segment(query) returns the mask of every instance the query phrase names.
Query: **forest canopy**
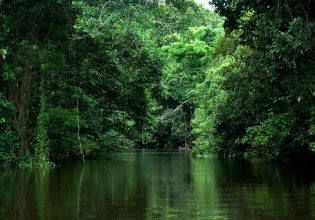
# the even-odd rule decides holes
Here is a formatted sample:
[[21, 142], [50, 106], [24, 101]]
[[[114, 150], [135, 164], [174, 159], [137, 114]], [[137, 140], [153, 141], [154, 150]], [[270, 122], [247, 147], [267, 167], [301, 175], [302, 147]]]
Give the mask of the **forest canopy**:
[[38, 165], [45, 166], [56, 160], [72, 158], [93, 158], [109, 156], [116, 152], [127, 151], [138, 148], [150, 148], [169, 149], [184, 148], [191, 149], [193, 155], [238, 156], [248, 154], [276, 159], [282, 159], [315, 156], [315, 98], [314, 35], [314, 2], [306, 0], [277, 1], [267, 0], [212, 0], [216, 11], [210, 11], [190, 0], [142, 1], [124, 0], [118, 1], [96, 0], [56, 0], [0, 1], [0, 164], [24, 166]]

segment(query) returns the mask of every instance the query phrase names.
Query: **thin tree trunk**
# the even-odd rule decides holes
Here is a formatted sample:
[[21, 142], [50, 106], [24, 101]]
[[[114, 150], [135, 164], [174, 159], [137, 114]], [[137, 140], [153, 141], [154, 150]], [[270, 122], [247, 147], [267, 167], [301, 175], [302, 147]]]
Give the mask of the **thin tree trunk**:
[[77, 126], [77, 136], [79, 144], [79, 148], [82, 160], [85, 164], [85, 156], [84, 156], [82, 144], [80, 134], [80, 128], [81, 130], [80, 124], [79, 107], [79, 102], [78, 93], [77, 89], [78, 89], [76, 77], [77, 70], [76, 69], [76, 57], [74, 54], [74, 63], [75, 67], [74, 74], [75, 93], [76, 101], [76, 110]]
[[79, 110], [79, 103], [77, 91], [76, 89], [76, 105], [77, 121], [77, 137], [79, 142], [79, 146], [80, 152], [83, 162], [85, 162], [85, 159], [83, 151], [81, 139], [80, 134], [80, 125]]

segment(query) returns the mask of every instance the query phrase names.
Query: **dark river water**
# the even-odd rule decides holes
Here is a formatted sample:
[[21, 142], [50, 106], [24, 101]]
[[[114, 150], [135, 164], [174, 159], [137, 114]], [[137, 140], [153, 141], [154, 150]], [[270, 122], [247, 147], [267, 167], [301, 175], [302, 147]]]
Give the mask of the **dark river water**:
[[310, 166], [298, 167], [286, 164], [278, 165], [256, 161], [244, 161], [191, 158], [186, 152], [162, 152], [140, 151], [135, 153], [126, 153], [110, 160], [88, 161], [84, 164], [79, 161], [63, 164], [54, 169], [44, 170], [40, 169], [0, 171], [0, 219], [27, 219], [31, 220], [42, 219], [134, 219], [138, 220], [145, 219], [250, 219], [256, 220], [263, 219], [315, 219], [315, 167]]

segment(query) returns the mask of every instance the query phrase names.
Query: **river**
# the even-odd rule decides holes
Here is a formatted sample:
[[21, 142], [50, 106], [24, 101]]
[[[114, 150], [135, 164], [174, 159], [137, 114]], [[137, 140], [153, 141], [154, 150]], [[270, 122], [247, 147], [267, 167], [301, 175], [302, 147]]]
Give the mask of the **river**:
[[299, 219], [303, 220], [315, 219], [315, 167], [298, 167], [287, 164], [277, 165], [260, 161], [219, 160], [215, 159], [200, 159], [190, 157], [188, 152], [170, 152], [138, 151], [138, 152], [118, 154], [114, 159], [89, 161], [84, 164], [78, 160], [61, 164], [55, 168], [47, 170], [37, 169], [12, 170], [0, 171], [0, 219], [25, 219], [29, 220], [64, 219], [68, 220], [77, 219], [178, 219], [182, 220], [201, 219]]

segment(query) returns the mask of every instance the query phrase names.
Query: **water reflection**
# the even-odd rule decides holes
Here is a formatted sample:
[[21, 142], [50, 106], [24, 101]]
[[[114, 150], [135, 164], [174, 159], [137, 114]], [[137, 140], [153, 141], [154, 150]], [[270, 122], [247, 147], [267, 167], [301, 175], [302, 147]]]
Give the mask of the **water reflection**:
[[0, 172], [0, 219], [125, 219], [248, 219], [315, 219], [315, 174], [310, 170], [286, 165], [278, 166], [268, 163], [230, 160], [222, 161], [190, 158], [186, 152], [143, 152], [123, 154], [112, 160], [90, 161], [85, 164], [78, 162], [64, 164], [56, 169], [46, 170], [13, 170]]

